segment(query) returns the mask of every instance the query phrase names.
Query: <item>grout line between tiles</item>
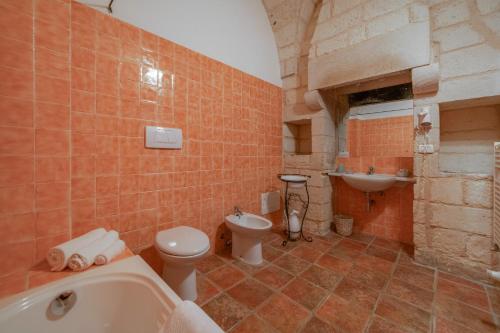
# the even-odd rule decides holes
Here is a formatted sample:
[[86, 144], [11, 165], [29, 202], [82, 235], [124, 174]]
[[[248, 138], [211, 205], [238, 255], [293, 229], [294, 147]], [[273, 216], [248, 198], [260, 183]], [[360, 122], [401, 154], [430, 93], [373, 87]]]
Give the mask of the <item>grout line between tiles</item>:
[[[33, 180], [33, 187], [32, 185], [33, 197], [32, 208], [36, 214], [37, 210], [36, 197], [36, 189], [37, 185], [36, 178], [36, 158], [37, 154], [36, 147], [36, 98], [37, 100], [36, 91], [36, 50], [35, 52], [36, 44], [36, 40], [35, 36], [36, 30], [36, 6], [35, 1], [32, 1], [32, 13], [33, 11], [32, 20], [32, 83], [33, 87], [32, 114], [33, 136], [32, 145], [33, 143], [33, 174], [32, 172]], [[37, 254], [36, 255], [37, 241], [38, 243], [36, 230], [37, 228], [37, 220], [35, 220], [35, 226], [34, 243], [32, 257], [33, 263], [35, 263]], [[25, 286], [24, 290], [29, 289], [29, 272], [25, 279]]]

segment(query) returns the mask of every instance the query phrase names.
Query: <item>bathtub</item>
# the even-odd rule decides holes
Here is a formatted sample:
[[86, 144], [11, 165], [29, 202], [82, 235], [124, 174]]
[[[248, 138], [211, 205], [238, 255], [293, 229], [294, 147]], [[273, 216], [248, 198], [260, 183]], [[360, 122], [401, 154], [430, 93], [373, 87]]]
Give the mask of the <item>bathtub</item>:
[[[155, 272], [137, 255], [111, 264], [97, 268], [29, 290], [0, 301], [0, 333], [55, 333], [64, 332], [81, 333], [85, 332], [100, 333], [158, 333], [174, 308], [181, 300]], [[54, 315], [53, 300], [62, 294], [69, 291], [65, 295], [72, 295], [64, 300], [72, 303], [71, 307], [64, 307], [66, 313]]]

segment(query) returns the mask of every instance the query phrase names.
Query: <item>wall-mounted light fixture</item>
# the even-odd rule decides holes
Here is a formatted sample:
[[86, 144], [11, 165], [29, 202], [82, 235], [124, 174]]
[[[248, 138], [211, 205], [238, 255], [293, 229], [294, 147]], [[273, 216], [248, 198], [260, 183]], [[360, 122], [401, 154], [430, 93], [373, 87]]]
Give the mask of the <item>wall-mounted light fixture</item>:
[[431, 143], [429, 143], [429, 133], [432, 128], [431, 106], [422, 106], [421, 111], [417, 114], [418, 120], [418, 124], [416, 129], [417, 133], [423, 136], [424, 140], [418, 144], [417, 152], [424, 154], [430, 154], [434, 153], [434, 145]]
[[418, 130], [422, 133], [427, 134], [430, 130], [432, 127], [431, 111], [431, 107], [429, 106], [423, 106], [421, 112], [418, 113]]

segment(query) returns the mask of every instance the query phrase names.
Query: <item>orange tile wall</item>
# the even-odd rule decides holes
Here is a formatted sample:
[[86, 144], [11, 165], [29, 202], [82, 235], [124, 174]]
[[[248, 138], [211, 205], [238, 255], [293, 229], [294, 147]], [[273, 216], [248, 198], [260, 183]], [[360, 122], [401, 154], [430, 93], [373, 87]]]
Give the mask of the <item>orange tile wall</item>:
[[[60, 0], [2, 0], [0, 6], [0, 165], [0, 296], [26, 288], [26, 270], [41, 261], [50, 247], [99, 226], [117, 229], [130, 248], [136, 251], [152, 245], [155, 233], [159, 230], [182, 224], [200, 228], [215, 242], [215, 235], [225, 216], [236, 203], [246, 210], [256, 212], [259, 207], [259, 193], [279, 186], [276, 176], [282, 169], [282, 90], [277, 87], [195, 52], [74, 2]], [[183, 150], [144, 149], [144, 125], [150, 125], [182, 128], [184, 137]]]
[[360, 120], [354, 119], [348, 121], [348, 146], [350, 157], [413, 157], [413, 141], [414, 135], [413, 120], [413, 116], [403, 116], [401, 117], [396, 117], [367, 120]]
[[[368, 120], [348, 120], [348, 136], [349, 158], [337, 158], [337, 164], [343, 164], [346, 170], [354, 172], [366, 172], [370, 166], [375, 167], [375, 173], [394, 174], [401, 168], [413, 171], [413, 147], [414, 133], [412, 116], [397, 117]], [[376, 202], [369, 213], [367, 209], [367, 201], [364, 193], [354, 189], [345, 183], [342, 179], [335, 177], [334, 182], [335, 199], [334, 208], [336, 214], [346, 214], [354, 217], [354, 227], [356, 231], [374, 235], [411, 244], [413, 235], [413, 186], [408, 184], [405, 188], [393, 187], [385, 191], [383, 195], [376, 193], [370, 196]]]

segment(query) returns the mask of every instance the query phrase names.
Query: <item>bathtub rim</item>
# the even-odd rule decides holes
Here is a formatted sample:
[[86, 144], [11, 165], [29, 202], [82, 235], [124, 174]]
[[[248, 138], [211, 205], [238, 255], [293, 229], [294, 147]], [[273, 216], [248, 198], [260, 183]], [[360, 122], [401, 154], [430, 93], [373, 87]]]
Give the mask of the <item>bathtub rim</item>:
[[171, 313], [175, 307], [181, 300], [175, 293], [147, 263], [140, 256], [136, 255], [131, 257], [70, 276], [12, 295], [0, 300], [0, 322], [7, 320], [18, 313], [22, 311], [27, 307], [41, 300], [51, 294], [55, 295], [63, 290], [70, 289], [76, 285], [86, 285], [99, 282], [111, 281], [115, 279], [141, 282], [153, 292], [166, 307], [166, 312]]

